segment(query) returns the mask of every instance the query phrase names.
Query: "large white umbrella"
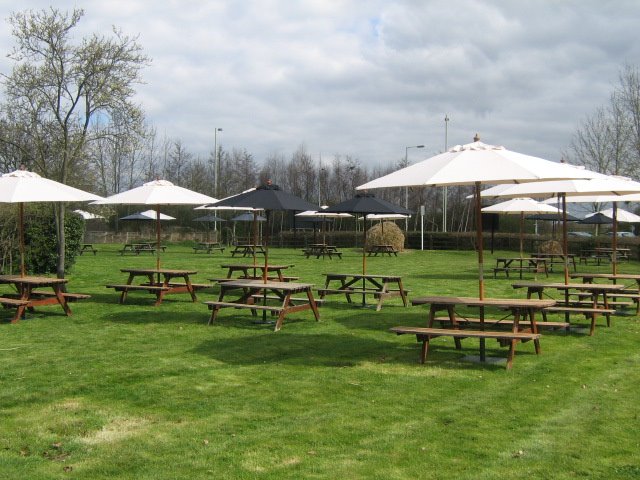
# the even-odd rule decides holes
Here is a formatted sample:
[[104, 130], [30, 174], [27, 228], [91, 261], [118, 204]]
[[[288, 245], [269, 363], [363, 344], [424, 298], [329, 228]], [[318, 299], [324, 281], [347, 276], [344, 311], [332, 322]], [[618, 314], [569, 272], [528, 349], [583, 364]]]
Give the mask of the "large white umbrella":
[[[519, 197], [524, 195], [539, 198], [546, 198], [557, 196], [560, 200], [563, 217], [563, 251], [565, 258], [564, 273], [565, 283], [569, 282], [568, 253], [568, 244], [566, 220], [566, 207], [567, 199], [570, 198], [574, 201], [591, 198], [595, 195], [607, 195], [614, 200], [614, 211], [616, 207], [615, 198], [623, 198], [627, 194], [640, 192], [640, 183], [623, 177], [605, 175], [593, 172], [593, 177], [589, 179], [577, 179], [561, 181], [553, 181], [514, 185], [500, 185], [480, 192], [482, 197]], [[616, 273], [616, 261], [614, 252], [613, 259], [613, 269]], [[612, 241], [615, 253], [616, 246], [616, 234]], [[614, 220], [614, 233], [616, 228]]]
[[76, 209], [71, 212], [79, 215], [85, 220], [96, 220], [105, 219], [105, 217], [100, 215], [85, 211], [80, 209]]
[[[295, 216], [322, 220], [321, 226], [322, 232], [322, 243], [325, 244], [326, 242], [326, 231], [325, 220], [329, 218], [335, 219], [336, 218], [350, 218], [354, 215], [347, 213], [331, 213], [323, 211], [329, 206], [322, 206], [320, 210], [309, 210], [298, 213]], [[314, 240], [315, 238], [315, 227], [314, 229]]]
[[216, 201], [216, 199], [200, 193], [175, 185], [170, 181], [158, 179], [144, 184], [140, 186], [127, 191], [116, 194], [93, 203], [96, 204], [109, 204], [150, 205], [154, 206], [156, 222], [156, 239], [157, 243], [156, 268], [160, 270], [160, 206], [165, 205], [200, 205]]
[[525, 197], [512, 199], [489, 206], [482, 209], [482, 212], [492, 213], [517, 214], [520, 216], [520, 234], [519, 236], [520, 256], [523, 257], [523, 241], [524, 219], [524, 215], [534, 213], [558, 213], [561, 211], [557, 208]]
[[36, 173], [27, 171], [23, 168], [12, 172], [3, 174], [0, 178], [0, 203], [17, 203], [19, 207], [19, 229], [20, 268], [21, 276], [25, 276], [24, 249], [24, 203], [43, 202], [83, 202], [102, 199], [102, 197], [93, 194], [40, 176]]
[[494, 184], [532, 182], [557, 179], [578, 178], [592, 178], [591, 172], [565, 164], [553, 162], [540, 158], [522, 154], [508, 150], [501, 146], [495, 146], [482, 143], [477, 136], [474, 143], [456, 146], [445, 152], [359, 186], [357, 190], [391, 187], [471, 185], [475, 186], [477, 235], [479, 274], [479, 298], [484, 298], [484, 282], [480, 187], [484, 184]]

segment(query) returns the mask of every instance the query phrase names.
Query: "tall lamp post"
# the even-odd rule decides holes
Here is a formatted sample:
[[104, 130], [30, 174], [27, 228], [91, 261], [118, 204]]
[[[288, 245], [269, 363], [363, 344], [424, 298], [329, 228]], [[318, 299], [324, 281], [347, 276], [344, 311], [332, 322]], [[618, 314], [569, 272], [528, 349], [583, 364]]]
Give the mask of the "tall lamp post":
[[[445, 185], [443, 188], [443, 198], [442, 225], [442, 229], [443, 233], [447, 233], [447, 188]], [[449, 118], [446, 114], [444, 119], [445, 123], [445, 153], [448, 148], [448, 126]]]
[[[408, 166], [408, 149], [413, 148], [424, 148], [424, 145], [416, 145], [414, 146], [406, 146], [405, 149], [405, 166]], [[408, 187], [405, 187], [405, 208], [408, 209]], [[405, 220], [405, 231], [408, 232], [408, 216]]]
[[218, 198], [219, 173], [219, 161], [217, 141], [217, 136], [218, 132], [222, 132], [224, 129], [216, 127], [214, 131], [214, 198]]

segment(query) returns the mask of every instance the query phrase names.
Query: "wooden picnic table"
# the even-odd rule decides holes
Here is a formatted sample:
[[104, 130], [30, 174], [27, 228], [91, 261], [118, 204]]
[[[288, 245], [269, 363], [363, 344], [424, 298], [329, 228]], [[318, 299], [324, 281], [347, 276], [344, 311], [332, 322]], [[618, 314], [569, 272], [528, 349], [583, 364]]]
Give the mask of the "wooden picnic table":
[[[262, 311], [265, 316], [267, 311], [278, 315], [275, 325], [274, 331], [278, 331], [282, 326], [285, 316], [292, 313], [311, 309], [316, 320], [320, 319], [319, 312], [312, 292], [313, 284], [288, 282], [253, 280], [244, 280], [240, 279], [221, 283], [218, 301], [210, 301], [204, 302], [212, 311], [208, 324], [214, 324], [220, 309], [227, 308], [250, 309], [254, 317], [257, 311]], [[229, 301], [228, 296], [240, 291], [239, 296], [233, 300]], [[303, 294], [303, 298], [294, 298], [293, 294]], [[274, 300], [277, 305], [272, 305]]]
[[341, 259], [342, 257], [342, 252], [339, 251], [337, 247], [333, 245], [323, 244], [309, 244], [303, 251], [304, 255], [308, 258], [314, 256], [317, 258], [328, 256], [331, 259], [334, 255]]
[[[560, 282], [551, 283], [537, 282], [522, 282], [511, 284], [514, 289], [526, 288], [528, 300], [535, 294], [541, 300], [545, 294], [545, 290], [554, 289], [564, 293], [564, 301], [553, 307], [543, 310], [543, 317], [546, 322], [546, 313], [553, 312], [565, 314], [565, 319], [569, 323], [570, 314], [575, 313], [582, 314], [591, 319], [589, 336], [594, 334], [597, 316], [604, 315], [607, 321], [607, 326], [611, 326], [611, 315], [616, 311], [611, 306], [609, 295], [624, 289], [624, 285], [599, 284], [587, 283], [571, 283], [567, 284]], [[571, 300], [571, 295], [579, 294], [579, 299], [575, 301]], [[588, 301], [587, 306], [582, 300], [586, 294]]]
[[[156, 250], [156, 244], [149, 242], [143, 242], [139, 243], [125, 243], [123, 247], [120, 251], [121, 255], [129, 254], [127, 253], [138, 255], [143, 252], [147, 252], [153, 254]], [[164, 251], [167, 247], [161, 246], [161, 249]]]
[[367, 249], [368, 256], [375, 256], [387, 254], [389, 256], [393, 255], [397, 256], [398, 251], [393, 245], [383, 244], [378, 244], [374, 245], [370, 245]]
[[203, 252], [209, 254], [210, 254], [212, 250], [219, 250], [222, 254], [225, 248], [218, 242], [199, 242], [192, 247], [195, 253]]
[[265, 249], [264, 249], [263, 245], [257, 244], [256, 245], [250, 244], [239, 244], [235, 245], [234, 249], [231, 253], [232, 257], [235, 257], [236, 254], [240, 255], [240, 254], [244, 257], [249, 256], [253, 256], [259, 254], [265, 255], [266, 253]]
[[[240, 273], [241, 275], [238, 279], [257, 279], [261, 278], [265, 270], [265, 264], [222, 264], [221, 267], [227, 269], [227, 275], [225, 279], [209, 279], [213, 281], [227, 281], [234, 278], [234, 274]], [[275, 274], [276, 278], [269, 278], [272, 280], [285, 281], [298, 279], [295, 277], [285, 277], [283, 271], [293, 265], [275, 265], [271, 264], [266, 266], [268, 277], [271, 272]]]
[[[141, 268], [124, 268], [119, 271], [129, 274], [126, 284], [113, 284], [107, 285], [107, 288], [112, 288], [121, 293], [119, 303], [124, 303], [130, 291], [145, 291], [156, 296], [156, 306], [161, 304], [165, 295], [170, 294], [185, 293], [189, 293], [193, 302], [197, 302], [196, 289], [210, 288], [210, 285], [202, 284], [195, 284], [191, 282], [191, 276], [197, 274], [197, 271], [193, 270], [159, 269], [153, 268], [149, 269]], [[134, 280], [140, 276], [147, 281], [139, 284], [134, 284]], [[182, 282], [174, 282], [175, 278], [182, 279]]]
[[496, 257], [496, 266], [494, 269], [494, 277], [495, 279], [498, 272], [504, 272], [508, 279], [510, 271], [517, 271], [519, 274], [519, 278], [522, 279], [523, 271], [539, 273], [543, 273], [548, 277], [547, 258], [529, 257]]
[[[480, 361], [486, 361], [485, 342], [486, 338], [493, 338], [510, 347], [507, 359], [507, 370], [512, 367], [517, 342], [534, 340], [536, 354], [540, 354], [540, 348], [538, 326], [536, 320], [536, 313], [555, 304], [555, 300], [486, 298], [438, 296], [427, 296], [413, 299], [412, 305], [429, 305], [427, 327], [394, 327], [390, 330], [399, 334], [415, 334], [418, 340], [422, 342], [421, 357], [421, 363], [425, 362], [430, 339], [441, 336], [450, 336], [454, 338], [457, 349], [461, 349], [460, 339], [465, 338], [480, 338]], [[513, 318], [510, 331], [489, 331], [484, 329], [485, 323], [490, 321], [484, 317], [486, 308], [509, 310]], [[461, 329], [461, 324], [457, 310], [458, 307], [477, 307], [479, 311], [479, 320], [480, 330], [471, 330]], [[447, 321], [449, 328], [436, 328], [436, 323]], [[447, 311], [447, 317], [439, 318], [435, 315], [442, 310]], [[525, 324], [520, 322], [526, 318], [530, 319]]]
[[326, 295], [337, 294], [344, 294], [348, 302], [352, 304], [351, 295], [362, 295], [362, 303], [364, 306], [366, 295], [372, 295], [378, 300], [376, 308], [376, 312], [380, 310], [385, 299], [395, 297], [401, 297], [403, 302], [404, 306], [408, 306], [407, 295], [408, 291], [404, 288], [401, 276], [393, 275], [363, 274], [325, 273], [325, 287], [317, 290], [322, 300]]
[[619, 280], [631, 280], [635, 281], [635, 286], [625, 285], [625, 288], [619, 292], [617, 291], [611, 294], [611, 297], [615, 300], [618, 298], [626, 298], [631, 300], [636, 306], [636, 315], [640, 314], [640, 274], [614, 273], [574, 273], [569, 276], [572, 278], [581, 278], [584, 283], [592, 284], [597, 279], [611, 280], [613, 284], [617, 284]]
[[98, 250], [93, 247], [93, 244], [85, 243], [86, 244], [82, 244], [79, 252], [79, 256], [86, 252], [90, 252], [94, 254], [95, 255], [97, 254]]
[[[69, 280], [63, 279], [40, 276], [0, 275], [0, 283], [13, 285], [16, 291], [16, 298], [21, 301], [19, 305], [6, 305], [17, 307], [16, 313], [11, 323], [16, 323], [24, 315], [25, 309], [32, 311], [34, 307], [41, 306], [59, 304], [63, 309], [66, 315], [70, 316], [72, 312], [68, 304], [68, 302], [73, 294], [66, 294], [63, 291], [64, 286]], [[51, 288], [52, 292], [35, 291], [36, 288]], [[85, 298], [89, 296], [78, 294], [75, 296]]]
[[572, 265], [574, 271], [577, 271], [576, 258], [575, 260], [576, 255], [572, 254], [568, 254], [548, 253], [536, 253], [535, 256], [537, 258], [546, 259], [549, 270], [553, 271], [553, 264], [559, 265], [558, 264], [564, 265], [565, 263], [568, 265]]

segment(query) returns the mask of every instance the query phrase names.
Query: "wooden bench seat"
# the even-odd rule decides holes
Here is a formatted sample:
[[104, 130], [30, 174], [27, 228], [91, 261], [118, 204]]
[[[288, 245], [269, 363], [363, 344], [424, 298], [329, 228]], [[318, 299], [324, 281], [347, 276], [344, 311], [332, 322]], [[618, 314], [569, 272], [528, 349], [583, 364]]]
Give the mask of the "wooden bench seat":
[[139, 285], [117, 284], [106, 285], [106, 288], [113, 288], [117, 291], [141, 290], [145, 290], [150, 292], [154, 292], [167, 291], [171, 289], [168, 287], [157, 285]]
[[211, 253], [212, 250], [218, 250], [222, 253], [224, 252], [225, 248], [226, 247], [216, 246], [211, 246], [197, 245], [192, 247], [195, 253], [203, 252], [207, 253]]
[[30, 303], [26, 300], [17, 299], [17, 298], [0, 297], [0, 304], [5, 308], [16, 308], [17, 310], [14, 316], [11, 321], [11, 323], [17, 323], [22, 316], [26, 307]]
[[[443, 328], [415, 327], [410, 327], [400, 326], [398, 327], [393, 327], [389, 330], [399, 335], [406, 334], [415, 334], [417, 341], [422, 342], [422, 346], [420, 360], [423, 365], [425, 363], [430, 339], [442, 336], [449, 336], [455, 339], [471, 338], [488, 339], [495, 339], [501, 341], [509, 342], [510, 348], [507, 360], [507, 369], [511, 369], [515, 350], [515, 341], [524, 341], [539, 340], [540, 334], [527, 332], [487, 331], [470, 330]], [[539, 349], [536, 345], [536, 353], [539, 354]]]
[[[548, 321], [544, 322], [536, 322], [538, 329], [548, 329], [553, 330], [557, 329], [568, 330], [571, 325], [567, 322], [563, 322]], [[513, 319], [488, 319], [484, 318], [484, 324], [491, 327], [491, 328], [504, 326], [505, 327], [512, 328], [513, 324]], [[455, 319], [461, 324], [476, 325], [482, 324], [480, 318], [463, 318], [459, 317]], [[433, 319], [441, 324], [451, 325], [450, 317], [436, 317]], [[532, 322], [520, 319], [519, 325], [523, 327], [530, 327]]]
[[[214, 287], [214, 285], [210, 284], [205, 284], [191, 283], [192, 288], [195, 290], [205, 289]], [[186, 283], [180, 282], [171, 282], [167, 285], [172, 288], [177, 287], [186, 287]], [[143, 285], [147, 286], [149, 284], [143, 284]]]
[[[63, 292], [62, 294], [65, 299], [69, 302], [91, 298], [91, 295], [86, 294]], [[44, 291], [36, 290], [32, 292], [32, 296], [49, 297], [55, 297], [55, 293], [51, 291]]]
[[[389, 289], [385, 292], [380, 292], [379, 290], [372, 288], [357, 288], [349, 287], [344, 289], [324, 288], [319, 288], [317, 292], [321, 295], [334, 294], [360, 294], [358, 295], [367, 294], [372, 294], [376, 296], [384, 295], [389, 293], [393, 293], [395, 294], [400, 293], [400, 289]], [[403, 289], [403, 293], [407, 294], [411, 290]]]

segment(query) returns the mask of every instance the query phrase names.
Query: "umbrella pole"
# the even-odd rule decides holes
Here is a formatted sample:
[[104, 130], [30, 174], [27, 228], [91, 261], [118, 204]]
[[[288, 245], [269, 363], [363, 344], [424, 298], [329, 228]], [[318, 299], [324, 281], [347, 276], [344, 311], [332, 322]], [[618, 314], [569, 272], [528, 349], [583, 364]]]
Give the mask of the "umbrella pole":
[[523, 234], [524, 228], [524, 212], [520, 212], [520, 256], [522, 259], [524, 255], [523, 252], [523, 238], [524, 232]]
[[20, 274], [23, 278], [26, 274], [25, 263], [25, 257], [24, 234], [24, 203], [20, 201], [19, 206], [19, 238], [20, 260]]
[[254, 210], [253, 215], [253, 239], [252, 243], [253, 243], [252, 247], [253, 267], [253, 277], [257, 277], [257, 261], [256, 256], [257, 234], [257, 212], [258, 211]]
[[[269, 224], [270, 210], [265, 211], [266, 216], [265, 229], [266, 229], [264, 251], [265, 251], [264, 258], [263, 283], [267, 283], [268, 271], [268, 260], [269, 238]], [[265, 291], [265, 302], [266, 300], [266, 289]], [[266, 313], [266, 311], [262, 313]]]
[[[476, 214], [476, 237], [478, 253], [479, 281], [479, 298], [480, 300], [484, 299], [484, 286], [483, 257], [482, 224], [481, 209], [480, 182], [475, 182], [475, 192]], [[481, 338], [481, 343], [484, 341]]]
[[366, 274], [366, 251], [365, 253], [366, 247], [366, 215], [364, 215], [363, 220], [363, 243], [362, 247], [363, 263], [363, 280], [362, 278], [363, 284], [362, 305], [365, 306], [366, 304], [366, 295], [365, 291], [366, 285], [366, 281], [364, 277]]
[[156, 205], [156, 239], [157, 243], [156, 247], [156, 269], [158, 270], [157, 277], [157, 282], [160, 283], [160, 253], [161, 245], [160, 222], [160, 209], [159, 205]]
[[615, 276], [617, 273], [617, 202], [612, 202], [612, 217], [613, 224], [612, 228], [613, 232], [612, 235], [612, 272]]
[[566, 197], [566, 193], [562, 193], [561, 195], [563, 227], [562, 238], [564, 262], [564, 279], [565, 285], [569, 283], [569, 268], [568, 249], [567, 218]]

